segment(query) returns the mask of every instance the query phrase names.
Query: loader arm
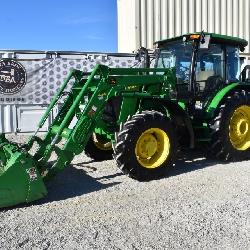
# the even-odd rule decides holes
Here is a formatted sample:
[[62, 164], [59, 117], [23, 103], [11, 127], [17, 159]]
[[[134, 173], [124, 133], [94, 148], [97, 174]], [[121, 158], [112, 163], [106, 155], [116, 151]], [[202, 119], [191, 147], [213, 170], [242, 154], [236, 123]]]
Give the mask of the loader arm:
[[[135, 113], [138, 108], [138, 101], [143, 98], [155, 98], [160, 99], [166, 96], [172, 88], [174, 71], [173, 69], [130, 69], [112, 68], [102, 65], [97, 65], [90, 74], [76, 70], [72, 70], [56, 95], [39, 123], [38, 128], [27, 144], [21, 147], [15, 144], [9, 143], [5, 138], [3, 134], [0, 139], [0, 156], [2, 160], [2, 164], [0, 167], [0, 207], [17, 204], [23, 202], [29, 202], [40, 198], [46, 195], [47, 191], [44, 182], [48, 180], [69, 165], [75, 155], [80, 154], [84, 149], [91, 135], [97, 127], [104, 130], [108, 126], [102, 119], [103, 110], [109, 99], [116, 96], [122, 97], [124, 101], [120, 111], [120, 117], [117, 121], [117, 126], [130, 114]], [[63, 103], [57, 115], [43, 139], [37, 136], [37, 134], [49, 116], [51, 112], [65, 94], [67, 94]], [[6, 192], [6, 182], [1, 180], [6, 179], [10, 169], [15, 172], [15, 168], [20, 170], [22, 174], [19, 187], [20, 195], [16, 196], [12, 194], [17, 193], [17, 187], [13, 188], [15, 180], [8, 175], [8, 183], [10, 183]], [[73, 80], [74, 82], [69, 92], [64, 92], [68, 85]], [[39, 144], [34, 154], [30, 154], [35, 144]], [[56, 160], [52, 161], [51, 156], [56, 154]], [[111, 140], [114, 140], [114, 135], [110, 134]], [[1, 202], [1, 194], [3, 198], [4, 202]], [[11, 164], [11, 167], [5, 168]]]

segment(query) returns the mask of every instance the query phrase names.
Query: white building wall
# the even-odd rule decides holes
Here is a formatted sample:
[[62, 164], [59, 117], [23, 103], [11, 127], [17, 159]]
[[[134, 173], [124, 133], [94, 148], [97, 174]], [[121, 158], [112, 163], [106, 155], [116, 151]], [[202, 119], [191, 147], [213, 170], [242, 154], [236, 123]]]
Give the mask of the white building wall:
[[[118, 21], [118, 45], [123, 44], [123, 49], [121, 50], [127, 51], [131, 51], [131, 48], [136, 47], [136, 42], [142, 39], [140, 32], [137, 31], [138, 27], [135, 26], [136, 23], [140, 22], [140, 20], [136, 20], [136, 16], [135, 10], [139, 8], [137, 7], [136, 6], [136, 2], [140, 3], [137, 1], [131, 0], [128, 0], [124, 1], [117, 1], [118, 15], [119, 16]], [[120, 47], [118, 50], [121, 51]]]
[[[212, 32], [244, 38], [249, 42], [250, 36], [250, 0], [118, 0], [118, 48], [119, 52], [130, 52], [137, 49], [141, 46], [152, 48], [153, 42], [159, 40], [168, 38], [190, 32], [199, 32], [203, 30], [208, 32]], [[244, 53], [250, 53], [249, 45]]]

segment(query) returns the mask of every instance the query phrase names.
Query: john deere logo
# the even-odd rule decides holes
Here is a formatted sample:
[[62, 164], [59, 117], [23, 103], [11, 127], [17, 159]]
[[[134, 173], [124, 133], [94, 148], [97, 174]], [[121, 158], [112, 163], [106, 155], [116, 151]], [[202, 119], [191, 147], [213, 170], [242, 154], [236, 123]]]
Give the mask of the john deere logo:
[[14, 60], [6, 59], [4, 59], [0, 61], [0, 93], [5, 94], [14, 94], [19, 92], [22, 90], [26, 83], [26, 72], [24, 67], [18, 62]]

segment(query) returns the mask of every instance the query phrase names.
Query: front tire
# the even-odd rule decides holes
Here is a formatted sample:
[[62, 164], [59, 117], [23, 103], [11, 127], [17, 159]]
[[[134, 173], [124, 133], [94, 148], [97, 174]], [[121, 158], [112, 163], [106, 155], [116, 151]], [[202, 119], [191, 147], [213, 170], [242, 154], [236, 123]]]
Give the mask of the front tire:
[[133, 115], [122, 127], [116, 138], [116, 142], [114, 146], [114, 157], [121, 171], [133, 178], [141, 181], [154, 179], [165, 176], [174, 163], [177, 145], [174, 130], [170, 121], [166, 116], [159, 112], [155, 111], [142, 111], [144, 112]]
[[240, 92], [235, 92], [231, 95], [227, 97], [226, 101], [219, 107], [219, 111], [217, 116], [212, 120], [210, 125], [211, 131], [211, 137], [210, 154], [221, 160], [234, 161], [239, 161], [250, 157], [250, 94], [243, 90]]

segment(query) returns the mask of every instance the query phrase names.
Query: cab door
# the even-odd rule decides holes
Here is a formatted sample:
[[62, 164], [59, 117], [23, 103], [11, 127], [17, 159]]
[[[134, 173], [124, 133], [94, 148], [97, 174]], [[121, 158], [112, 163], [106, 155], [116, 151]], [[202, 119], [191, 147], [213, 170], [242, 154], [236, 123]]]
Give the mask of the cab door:
[[196, 99], [203, 101], [207, 99], [207, 98], [215, 93], [221, 88], [222, 88], [225, 83], [225, 49], [219, 44], [210, 44], [209, 49], [203, 50], [198, 51], [196, 64], [195, 73]]

